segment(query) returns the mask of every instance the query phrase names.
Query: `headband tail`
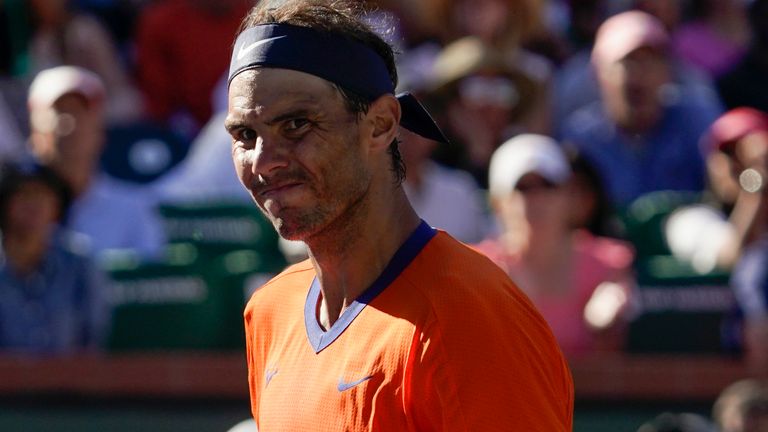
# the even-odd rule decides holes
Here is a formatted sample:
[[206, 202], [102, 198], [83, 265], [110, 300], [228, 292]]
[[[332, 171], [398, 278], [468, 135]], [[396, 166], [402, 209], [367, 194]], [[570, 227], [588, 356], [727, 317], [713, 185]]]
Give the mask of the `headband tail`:
[[397, 95], [396, 97], [400, 103], [402, 112], [400, 124], [403, 127], [425, 138], [444, 143], [448, 143], [448, 140], [434, 121], [430, 115], [417, 99], [411, 93], [405, 92]]

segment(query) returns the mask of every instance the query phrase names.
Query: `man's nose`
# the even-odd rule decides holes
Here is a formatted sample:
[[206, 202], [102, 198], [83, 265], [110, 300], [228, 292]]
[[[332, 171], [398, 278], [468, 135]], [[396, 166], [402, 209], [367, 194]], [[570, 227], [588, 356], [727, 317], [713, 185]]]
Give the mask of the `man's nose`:
[[253, 154], [252, 169], [254, 175], [268, 176], [280, 169], [288, 166], [289, 158], [289, 153], [288, 148], [277, 140], [268, 138], [258, 137], [255, 149]]

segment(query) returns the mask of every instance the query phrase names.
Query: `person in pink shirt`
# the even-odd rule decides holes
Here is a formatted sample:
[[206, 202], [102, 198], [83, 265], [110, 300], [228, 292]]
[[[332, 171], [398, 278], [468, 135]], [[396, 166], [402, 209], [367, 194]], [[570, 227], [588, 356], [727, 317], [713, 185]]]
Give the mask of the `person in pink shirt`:
[[572, 228], [572, 209], [579, 206], [572, 189], [570, 165], [561, 147], [551, 138], [534, 134], [523, 134], [510, 139], [497, 149], [492, 157], [489, 174], [489, 191], [492, 207], [499, 225], [498, 234], [474, 246], [505, 270], [530, 298], [550, 325], [563, 351], [570, 356], [601, 350], [618, 349], [621, 345], [624, 325], [628, 312], [634, 280], [631, 265], [635, 254], [629, 246], [617, 240], [594, 236], [585, 230]]

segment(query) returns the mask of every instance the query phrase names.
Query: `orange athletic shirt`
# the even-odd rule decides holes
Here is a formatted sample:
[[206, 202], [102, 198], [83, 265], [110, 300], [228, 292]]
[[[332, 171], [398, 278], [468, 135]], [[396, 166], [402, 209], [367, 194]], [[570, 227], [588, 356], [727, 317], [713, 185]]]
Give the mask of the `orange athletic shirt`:
[[315, 313], [320, 289], [310, 262], [295, 264], [254, 293], [245, 310], [247, 355], [252, 412], [260, 431], [572, 431], [573, 387], [569, 369], [546, 323], [504, 272], [481, 254], [423, 223], [400, 248], [377, 281], [325, 332], [318, 325]]

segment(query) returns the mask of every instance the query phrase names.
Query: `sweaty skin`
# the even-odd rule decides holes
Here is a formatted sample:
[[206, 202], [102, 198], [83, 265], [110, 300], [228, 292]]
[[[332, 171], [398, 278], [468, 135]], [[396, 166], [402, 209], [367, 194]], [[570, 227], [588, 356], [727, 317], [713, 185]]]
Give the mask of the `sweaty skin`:
[[381, 272], [391, 257], [420, 221], [407, 199], [404, 190], [393, 179], [391, 155], [386, 151], [397, 133], [401, 107], [393, 95], [386, 94], [373, 101], [367, 112], [357, 115], [350, 113], [340, 93], [331, 83], [309, 74], [291, 70], [264, 68], [241, 72], [232, 80], [229, 91], [229, 110], [225, 125], [233, 139], [232, 154], [235, 168], [242, 183], [282, 237], [305, 242], [322, 286], [322, 301], [317, 314], [325, 326], [332, 324], [349, 304], [366, 289]]

